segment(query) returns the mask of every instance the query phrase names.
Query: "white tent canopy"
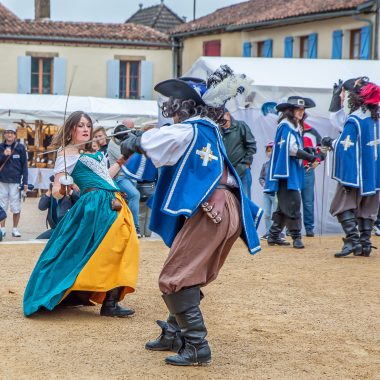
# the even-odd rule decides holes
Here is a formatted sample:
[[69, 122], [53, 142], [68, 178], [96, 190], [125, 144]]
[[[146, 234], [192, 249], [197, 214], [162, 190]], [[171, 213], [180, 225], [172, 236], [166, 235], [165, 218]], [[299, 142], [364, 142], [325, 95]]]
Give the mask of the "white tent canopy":
[[254, 100], [254, 107], [260, 107], [264, 102], [271, 101], [280, 102], [289, 96], [297, 94], [303, 96], [312, 98], [316, 103], [317, 107], [309, 111], [311, 115], [328, 117], [328, 110], [333, 84], [340, 79], [344, 80], [360, 76], [367, 76], [376, 83], [380, 84], [380, 61], [348, 60], [311, 59], [244, 58], [230, 57], [201, 57], [195, 62], [191, 69], [183, 75], [204, 78], [217, 69], [220, 65], [227, 64], [236, 72], [245, 74], [254, 80], [253, 89], [256, 93]]
[[[184, 76], [200, 77], [204, 79], [221, 65], [227, 64], [236, 72], [245, 74], [254, 80], [253, 89], [255, 93], [253, 107], [236, 109], [231, 110], [234, 117], [247, 123], [251, 129], [257, 141], [257, 153], [254, 157], [252, 168], [252, 193], [253, 199], [258, 205], [262, 205], [262, 189], [258, 181], [262, 165], [265, 160], [265, 144], [274, 139], [277, 125], [277, 117], [272, 114], [265, 116], [260, 111], [261, 106], [264, 102], [271, 101], [280, 102], [292, 95], [299, 95], [312, 98], [316, 103], [316, 108], [307, 110], [309, 117], [306, 121], [317, 130], [321, 136], [327, 136], [336, 137], [339, 132], [330, 122], [328, 110], [331, 98], [332, 85], [340, 79], [347, 79], [365, 75], [376, 83], [380, 83], [380, 61], [331, 60], [258, 58], [200, 57]], [[341, 229], [337, 222], [328, 212], [337, 182], [330, 178], [331, 157], [316, 170], [315, 201], [315, 231], [324, 233], [340, 233]], [[264, 232], [263, 227], [264, 223], [261, 223], [260, 232]]]
[[[95, 123], [104, 126], [115, 126], [125, 118], [141, 119], [144, 121], [157, 118], [158, 109], [156, 101], [142, 100], [116, 99], [88, 97], [69, 96], [67, 106], [67, 115], [74, 111], [81, 110], [89, 114]], [[51, 95], [0, 94], [0, 127], [22, 119], [28, 122], [33, 122], [36, 120], [42, 120], [46, 123], [61, 125], [63, 121], [67, 96]]]

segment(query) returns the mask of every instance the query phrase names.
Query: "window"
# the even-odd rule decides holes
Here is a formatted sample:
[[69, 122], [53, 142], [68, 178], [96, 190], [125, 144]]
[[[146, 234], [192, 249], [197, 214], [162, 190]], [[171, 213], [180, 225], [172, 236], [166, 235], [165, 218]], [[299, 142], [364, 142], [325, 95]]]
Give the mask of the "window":
[[119, 98], [130, 99], [140, 99], [140, 85], [139, 87], [140, 79], [140, 61], [120, 61], [119, 84]]
[[355, 30], [351, 30], [350, 33], [350, 59], [360, 59], [361, 43], [361, 32], [360, 28]]
[[203, 44], [203, 55], [206, 56], [221, 56], [221, 41], [219, 40], [215, 40], [211, 41], [205, 41]]
[[257, 42], [257, 57], [264, 57], [264, 41], [259, 41], [261, 42]]
[[53, 58], [39, 58], [31, 57], [31, 94], [52, 94], [53, 74]]
[[304, 36], [300, 37], [300, 52], [299, 57], [302, 58], [308, 58], [308, 44], [309, 36]]

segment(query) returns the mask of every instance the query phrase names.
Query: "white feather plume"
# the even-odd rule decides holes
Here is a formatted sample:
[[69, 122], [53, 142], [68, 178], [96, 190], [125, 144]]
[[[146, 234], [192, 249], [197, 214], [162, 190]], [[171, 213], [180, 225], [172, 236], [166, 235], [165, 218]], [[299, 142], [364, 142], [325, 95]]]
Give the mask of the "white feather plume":
[[202, 97], [203, 101], [208, 105], [214, 107], [220, 107], [224, 105], [228, 100], [234, 97], [243, 92], [247, 94], [251, 92], [253, 80], [243, 75], [238, 74], [234, 74], [229, 76], [214, 86], [209, 88]]

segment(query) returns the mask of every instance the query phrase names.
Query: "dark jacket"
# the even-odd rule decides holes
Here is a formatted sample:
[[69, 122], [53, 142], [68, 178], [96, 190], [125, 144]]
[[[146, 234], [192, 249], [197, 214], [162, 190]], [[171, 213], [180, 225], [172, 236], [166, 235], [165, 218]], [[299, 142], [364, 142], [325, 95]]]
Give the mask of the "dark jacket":
[[227, 129], [221, 127], [223, 140], [228, 157], [240, 177], [242, 177], [246, 171], [247, 165], [251, 165], [253, 160], [253, 156], [256, 152], [256, 141], [246, 122], [232, 119], [231, 123], [231, 127]]
[[269, 160], [265, 162], [264, 161], [262, 168], [260, 172], [259, 181], [260, 185], [264, 188], [265, 186], [267, 174], [269, 164]]
[[47, 196], [46, 194], [42, 195], [39, 201], [38, 207], [40, 211], [48, 210], [46, 221], [50, 228], [54, 229], [59, 222], [79, 198], [80, 194], [74, 190], [71, 196], [62, 198], [63, 199], [57, 200], [51, 196]]
[[[4, 151], [8, 146], [11, 150], [15, 149], [14, 150], [10, 158], [8, 159], [3, 168], [0, 172], [0, 182], [7, 183], [21, 183], [21, 179], [23, 185], [28, 185], [28, 169], [27, 156], [25, 148], [22, 144], [16, 142], [9, 146], [4, 143], [0, 143], [0, 166], [5, 162], [8, 156], [4, 155]], [[15, 143], [17, 145], [15, 148]]]

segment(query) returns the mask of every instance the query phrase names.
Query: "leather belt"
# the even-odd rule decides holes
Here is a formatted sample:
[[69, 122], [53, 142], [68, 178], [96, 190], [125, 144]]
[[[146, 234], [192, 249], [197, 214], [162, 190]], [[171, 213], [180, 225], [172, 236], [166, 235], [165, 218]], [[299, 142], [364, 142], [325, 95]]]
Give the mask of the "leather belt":
[[83, 191], [83, 195], [90, 192], [98, 190], [102, 190], [100, 188], [92, 187], [90, 188], [89, 188]]

